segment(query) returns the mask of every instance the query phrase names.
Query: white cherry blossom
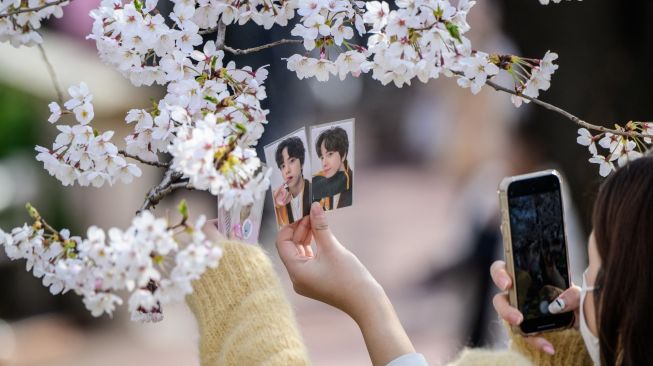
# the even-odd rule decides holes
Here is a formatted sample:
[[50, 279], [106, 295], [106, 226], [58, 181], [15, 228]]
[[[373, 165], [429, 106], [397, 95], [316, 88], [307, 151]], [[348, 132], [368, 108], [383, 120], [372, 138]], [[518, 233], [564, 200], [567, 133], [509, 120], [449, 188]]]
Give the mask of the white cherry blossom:
[[48, 122], [52, 123], [56, 123], [60, 118], [62, 113], [61, 108], [58, 103], [54, 102], [51, 102], [48, 106], [50, 110], [51, 114], [49, 118], [48, 117]]

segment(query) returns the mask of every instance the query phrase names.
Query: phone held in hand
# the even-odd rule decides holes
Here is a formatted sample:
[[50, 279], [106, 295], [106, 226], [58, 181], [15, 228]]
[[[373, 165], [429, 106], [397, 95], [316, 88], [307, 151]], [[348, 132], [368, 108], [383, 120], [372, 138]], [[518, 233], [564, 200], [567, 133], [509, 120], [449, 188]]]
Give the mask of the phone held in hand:
[[552, 314], [548, 311], [548, 305], [570, 286], [570, 274], [567, 243], [564, 219], [562, 195], [562, 182], [560, 174], [553, 169], [529, 174], [503, 178], [499, 188], [502, 220], [501, 226], [507, 270], [513, 280], [513, 286], [509, 292], [510, 304], [521, 311], [524, 317], [523, 322], [514, 330], [525, 335], [571, 327], [574, 321], [572, 312]]

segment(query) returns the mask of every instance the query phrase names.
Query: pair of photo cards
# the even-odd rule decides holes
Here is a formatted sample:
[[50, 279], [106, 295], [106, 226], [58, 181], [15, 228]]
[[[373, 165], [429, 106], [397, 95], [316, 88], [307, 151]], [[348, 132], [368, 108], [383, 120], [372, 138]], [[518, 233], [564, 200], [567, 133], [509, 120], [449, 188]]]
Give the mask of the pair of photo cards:
[[264, 147], [265, 158], [268, 168], [272, 170], [270, 179], [272, 195], [278, 227], [292, 223], [309, 214], [312, 202], [319, 202], [326, 211], [351, 206], [353, 202], [354, 140], [354, 118], [299, 129], [283, 137]]

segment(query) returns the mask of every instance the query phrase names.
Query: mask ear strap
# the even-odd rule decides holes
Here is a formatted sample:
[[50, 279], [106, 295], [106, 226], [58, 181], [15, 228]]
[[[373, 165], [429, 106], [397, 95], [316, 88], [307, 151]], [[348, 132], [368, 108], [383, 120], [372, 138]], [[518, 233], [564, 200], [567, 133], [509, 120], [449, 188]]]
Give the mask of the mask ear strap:
[[582, 284], [581, 291], [585, 292], [586, 293], [589, 291], [594, 291], [597, 287], [596, 285], [592, 286], [587, 286], [586, 273], [587, 275], [587, 269], [583, 272], [582, 277], [583, 282]]

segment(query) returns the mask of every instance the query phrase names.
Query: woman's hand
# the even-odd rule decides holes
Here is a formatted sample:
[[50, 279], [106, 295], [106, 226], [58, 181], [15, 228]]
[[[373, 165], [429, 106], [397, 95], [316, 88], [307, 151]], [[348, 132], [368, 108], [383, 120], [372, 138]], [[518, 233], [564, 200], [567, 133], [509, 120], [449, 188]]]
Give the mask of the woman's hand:
[[[295, 291], [299, 294], [325, 303], [344, 311], [356, 321], [362, 332], [373, 365], [385, 365], [398, 357], [415, 351], [398, 318], [393, 307], [383, 289], [354, 254], [345, 248], [330, 231], [325, 214], [319, 203], [312, 203], [310, 215], [295, 223], [283, 227], [279, 232], [277, 238], [277, 249], [292, 281]], [[317, 250], [315, 255], [311, 248], [311, 240], [314, 236]]]
[[[508, 295], [508, 291], [512, 288], [513, 284], [512, 280], [506, 270], [505, 261], [495, 261], [490, 268], [490, 272], [495, 285], [503, 292], [496, 295], [493, 300], [493, 304], [495, 309], [502, 319], [514, 326], [521, 324], [524, 318], [522, 313], [516, 308], [510, 305]], [[555, 300], [549, 304], [549, 312], [554, 314], [571, 311], [575, 312], [575, 326], [578, 326], [578, 312], [580, 300], [580, 288], [577, 286], [572, 286], [566, 290]], [[533, 347], [551, 355], [555, 353], [553, 346], [549, 341], [542, 337], [536, 336], [528, 336], [524, 339]]]
[[[326, 303], [342, 310], [357, 320], [369, 304], [385, 297], [384, 291], [381, 287], [355, 255], [345, 248], [330, 231], [324, 211], [318, 203], [314, 203], [311, 207], [310, 215], [305, 217], [299, 221], [284, 227], [279, 231], [276, 244], [280, 256], [287, 269], [295, 290], [299, 294]], [[313, 253], [310, 242], [315, 238], [317, 253]]]

